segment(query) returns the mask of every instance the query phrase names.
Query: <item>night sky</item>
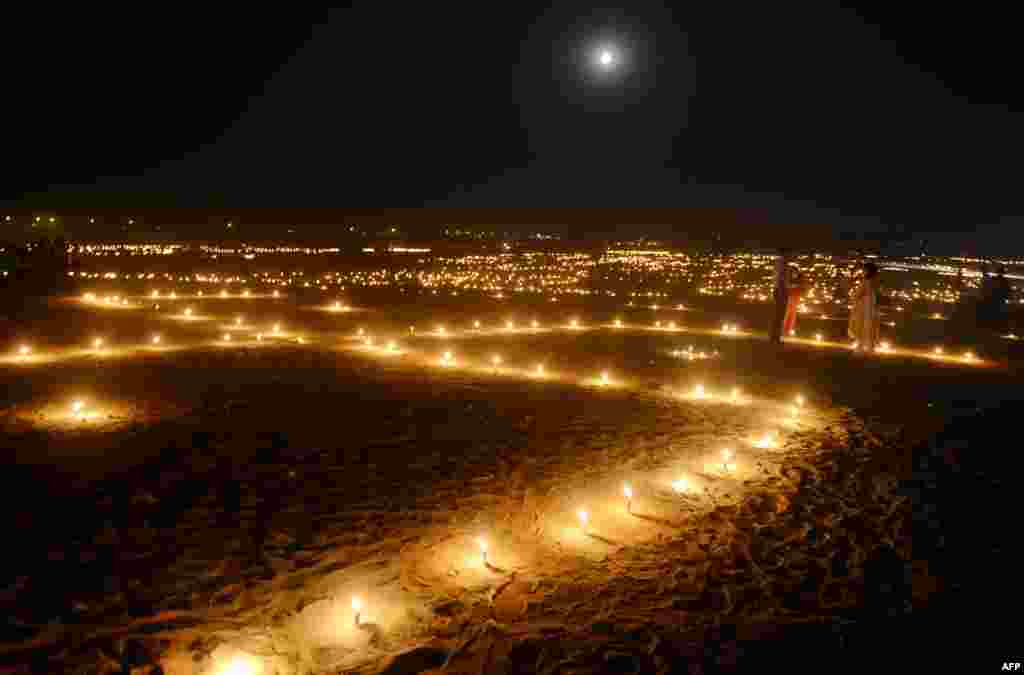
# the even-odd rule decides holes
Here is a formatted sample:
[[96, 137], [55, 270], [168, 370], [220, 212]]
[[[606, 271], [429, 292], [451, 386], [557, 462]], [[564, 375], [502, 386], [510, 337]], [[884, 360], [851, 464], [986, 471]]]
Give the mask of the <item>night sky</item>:
[[[6, 205], [62, 208], [225, 207], [717, 207], [761, 210], [763, 223], [808, 222], [899, 237], [909, 233], [1021, 248], [1019, 166], [1024, 146], [1010, 9], [973, 14], [930, 6], [911, 14], [804, 3], [629, 3], [621, 9], [557, 2], [552, 10], [524, 3], [365, 3], [347, 9], [288, 12], [279, 7], [215, 14], [191, 9], [77, 9], [22, 15], [2, 35], [5, 126], [3, 199]], [[615, 81], [601, 80], [584, 58], [601, 40], [620, 46], [627, 57]]]

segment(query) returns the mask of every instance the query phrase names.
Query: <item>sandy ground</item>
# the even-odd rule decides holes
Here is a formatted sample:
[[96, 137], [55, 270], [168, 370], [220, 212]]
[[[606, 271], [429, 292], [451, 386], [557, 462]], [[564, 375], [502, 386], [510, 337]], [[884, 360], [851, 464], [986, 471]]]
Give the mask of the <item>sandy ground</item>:
[[[207, 304], [190, 323], [154, 312], [88, 309], [62, 302], [5, 329], [12, 340], [30, 331], [53, 345], [86, 351], [77, 358], [4, 365], [2, 444], [14, 461], [5, 474], [4, 513], [17, 544], [6, 556], [13, 582], [0, 595], [6, 618], [0, 655], [10, 672], [111, 672], [158, 663], [166, 673], [421, 672], [686, 672], [679, 664], [728, 669], [738, 655], [706, 651], [705, 632], [727, 630], [726, 646], [802, 622], [898, 612], [928, 603], [930, 575], [917, 568], [911, 584], [901, 570], [912, 565], [909, 498], [896, 494], [896, 479], [910, 470], [912, 446], [956, 417], [1016, 396], [1017, 371], [1006, 363], [977, 367], [896, 356], [863, 360], [842, 351], [795, 344], [776, 352], [761, 340], [732, 336], [597, 330], [565, 331], [442, 338], [421, 334], [434, 327], [417, 305], [373, 307], [343, 315], [255, 300], [244, 307]], [[231, 346], [215, 343], [243, 310], [248, 322], [284, 322], [286, 337], [255, 344], [241, 329]], [[382, 340], [387, 326], [405, 352], [387, 356], [353, 339], [360, 325]], [[65, 419], [70, 399], [83, 396], [100, 416], [86, 423]], [[691, 345], [719, 356], [692, 362], [670, 356], [671, 350]], [[105, 357], [84, 348], [95, 334], [115, 336]], [[156, 331], [167, 337], [164, 346], [125, 351]], [[787, 422], [795, 395], [807, 398], [797, 423]], [[751, 442], [773, 431], [780, 447], [763, 450]], [[609, 369], [614, 385], [600, 388], [590, 380]], [[467, 327], [479, 311], [444, 316]], [[701, 400], [688, 396], [699, 382], [716, 398]], [[409, 338], [406, 325], [419, 312], [420, 337]], [[436, 365], [444, 350], [454, 351], [455, 367]], [[746, 402], [719, 400], [738, 385]], [[361, 623], [355, 626], [352, 597], [362, 602]], [[486, 364], [500, 350], [504, 365], [497, 371]], [[722, 467], [722, 449], [735, 450], [731, 466]], [[542, 361], [548, 376], [529, 376]], [[623, 484], [635, 494], [627, 511]]]

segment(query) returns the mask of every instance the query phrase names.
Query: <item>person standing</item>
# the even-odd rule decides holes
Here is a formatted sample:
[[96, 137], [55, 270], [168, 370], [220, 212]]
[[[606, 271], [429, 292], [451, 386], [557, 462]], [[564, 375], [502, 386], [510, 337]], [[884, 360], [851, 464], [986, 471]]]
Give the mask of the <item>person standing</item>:
[[864, 265], [863, 274], [859, 282], [855, 285], [853, 293], [853, 308], [851, 314], [849, 328], [849, 335], [855, 341], [857, 353], [868, 354], [873, 352], [879, 337], [880, 325], [878, 307], [879, 276], [877, 265], [869, 262]]
[[774, 276], [774, 308], [772, 325], [770, 335], [770, 341], [774, 344], [781, 344], [783, 323], [785, 318], [787, 300], [786, 277], [788, 253], [788, 248], [780, 248], [775, 261]]
[[801, 302], [803, 293], [803, 282], [801, 273], [794, 269], [788, 287], [788, 301], [783, 328], [783, 335], [788, 336], [792, 334], [795, 329], [795, 323], [800, 302]]

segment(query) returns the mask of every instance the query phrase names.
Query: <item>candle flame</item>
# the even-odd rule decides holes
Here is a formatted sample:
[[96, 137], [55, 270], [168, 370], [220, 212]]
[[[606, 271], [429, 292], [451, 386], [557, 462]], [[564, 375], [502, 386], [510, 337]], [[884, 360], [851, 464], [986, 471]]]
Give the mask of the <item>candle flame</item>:
[[480, 327], [480, 322], [481, 321], [477, 320], [475, 321], [474, 322], [474, 328], [479, 329]]
[[100, 338], [96, 338], [93, 342], [93, 346], [98, 349], [102, 346], [103, 342], [104, 341]]
[[585, 509], [580, 509], [578, 512], [578, 516], [580, 520], [583, 527], [586, 527], [589, 518], [588, 513]]
[[607, 371], [605, 371], [601, 373], [601, 380], [603, 384], [608, 384], [610, 383], [610, 379], [609, 375]]
[[821, 342], [823, 338], [823, 337], [821, 333], [817, 333], [816, 335], [815, 333], [815, 339], [817, 342]]
[[483, 538], [481, 537], [476, 540], [482, 552], [486, 554], [488, 547], [488, 542]]
[[152, 338], [153, 345], [154, 344], [159, 344], [161, 339], [162, 338], [158, 335], [157, 335]]
[[626, 499], [629, 500], [633, 498], [633, 492], [631, 487], [626, 483], [623, 488], [623, 492]]
[[620, 321], [622, 320], [616, 319], [614, 323], [614, 324], [616, 328], [621, 328], [622, 326], [622, 322]]
[[20, 347], [19, 352], [21, 356], [25, 356], [29, 354], [31, 350], [29, 346], [24, 345]]
[[695, 386], [694, 393], [696, 397], [705, 397], [705, 392], [704, 387], [701, 383]]
[[531, 323], [532, 327], [535, 328], [535, 329], [539, 327], [539, 323], [537, 320], [533, 320]]
[[77, 413], [77, 412], [81, 411], [85, 404], [80, 400], [75, 400], [72, 405], [72, 410]]
[[677, 480], [672, 482], [673, 489], [677, 492], [684, 492], [688, 490], [688, 484], [685, 478], [681, 478]]
[[231, 340], [231, 336], [228, 334], [224, 334], [223, 336], [223, 340], [225, 341], [229, 341]]
[[361, 600], [357, 597], [353, 597], [351, 601], [351, 606], [354, 611], [358, 612], [361, 610], [362, 606]]
[[492, 363], [497, 366], [498, 365], [502, 362], [502, 359], [500, 355], [496, 355], [492, 356]]
[[934, 349], [934, 353], [937, 355], [942, 355], [943, 353], [943, 348], [939, 347], [937, 347]]

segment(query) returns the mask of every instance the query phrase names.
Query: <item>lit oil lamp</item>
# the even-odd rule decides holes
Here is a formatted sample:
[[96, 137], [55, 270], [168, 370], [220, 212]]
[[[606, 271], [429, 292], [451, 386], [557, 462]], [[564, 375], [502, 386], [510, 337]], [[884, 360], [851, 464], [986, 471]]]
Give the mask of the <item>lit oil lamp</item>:
[[600, 381], [602, 385], [609, 385], [611, 382], [609, 374], [607, 371], [601, 373], [601, 377]]
[[392, 340], [388, 342], [386, 347], [387, 351], [392, 353], [396, 351], [397, 350], [397, 346], [396, 342]]
[[475, 320], [474, 323], [474, 329], [479, 330], [480, 328], [480, 322], [479, 320]]
[[72, 407], [72, 413], [77, 415], [81, 413], [84, 408], [84, 402], [80, 400], [77, 400], [72, 403], [71, 409]]
[[450, 351], [445, 351], [440, 362], [442, 366], [450, 366], [454, 365], [454, 362], [452, 354]]
[[506, 321], [506, 329], [510, 331], [515, 329], [514, 328], [514, 322], [510, 321]]
[[352, 597], [351, 605], [354, 615], [354, 624], [357, 628], [360, 624], [361, 613], [362, 605], [360, 599], [356, 597]]
[[496, 368], [497, 368], [501, 365], [502, 361], [502, 357], [499, 355], [493, 355], [491, 359], [492, 365]]
[[437, 331], [438, 335], [442, 336], [446, 335], [446, 331], [444, 326], [438, 326]]
[[577, 319], [572, 319], [570, 322], [570, 328], [575, 329], [579, 328], [579, 323]]
[[240, 317], [237, 317], [235, 322], [236, 326], [241, 326], [243, 323], [243, 317], [239, 316]]
[[616, 319], [614, 322], [615, 329], [616, 328], [621, 328], [622, 326], [622, 322], [620, 319]]
[[258, 333], [256, 337], [256, 338], [258, 342], [262, 342], [263, 340], [263, 335], [262, 333]]
[[159, 298], [159, 291], [155, 290], [153, 292], [152, 290], [151, 297], [154, 298]]
[[676, 328], [676, 324], [674, 321], [670, 321], [668, 325], [668, 328], [671, 330], [675, 330]]
[[531, 322], [532, 329], [538, 329], [539, 327], [539, 323], [536, 319]]
[[335, 302], [332, 308], [334, 312], [335, 311], [341, 311], [342, 307], [340, 303], [339, 302]]
[[184, 315], [186, 318], [191, 317], [193, 312], [192, 308], [186, 308], [184, 311]]
[[243, 295], [244, 298], [248, 298], [250, 296], [250, 292], [248, 290], [244, 290], [242, 295]]
[[933, 351], [934, 355], [937, 356], [941, 356], [943, 355], [944, 351], [942, 347], [935, 347]]
[[545, 373], [544, 367], [543, 364], [538, 364], [536, 368], [535, 374], [539, 377], [543, 377]]
[[31, 348], [26, 345], [21, 345], [18, 351], [20, 358], [27, 358], [31, 352]]
[[95, 338], [93, 341], [93, 347], [95, 350], [99, 350], [103, 347], [103, 342], [102, 338]]
[[276, 290], [274, 290], [272, 294], [272, 297], [277, 298], [279, 297], [279, 292]]
[[816, 342], [820, 343], [823, 339], [823, 337], [821, 333], [816, 333], [814, 337]]
[[656, 329], [660, 329], [661, 327], [661, 321], [656, 321], [654, 325]]
[[484, 538], [480, 537], [477, 540], [481, 553], [481, 560], [483, 565], [486, 566], [489, 564], [488, 557], [488, 543]]
[[[357, 331], [357, 335], [362, 337], [365, 333], [365, 329], [360, 327]], [[276, 325], [275, 324], [275, 333], [277, 329]]]
[[304, 337], [299, 336], [297, 339], [297, 343], [299, 344], [303, 344], [303, 346], [306, 342]]
[[204, 295], [202, 291], [198, 291], [197, 295], [199, 296], [197, 297], [203, 297], [203, 295]]
[[723, 471], [728, 472], [730, 468], [730, 464], [729, 463], [733, 456], [733, 451], [729, 449], [725, 449], [722, 451], [723, 463]]
[[177, 293], [172, 291], [170, 294], [170, 299], [172, 299], [173, 300], [177, 298], [176, 294]]
[[366, 337], [365, 337], [363, 341], [365, 345], [369, 347], [373, 345], [373, 341], [372, 337], [368, 336]]
[[797, 395], [795, 399], [796, 406], [803, 407], [805, 400], [803, 396], [804, 395]]
[[86, 293], [84, 297], [86, 301], [87, 301], [91, 302], [95, 300], [95, 295], [92, 293]]
[[[280, 324], [276, 323], [272, 326], [272, 332], [277, 335], [280, 331]], [[360, 330], [360, 334], [362, 334], [361, 329]]]
[[684, 478], [680, 478], [671, 484], [674, 491], [678, 493], [683, 493], [688, 491], [689, 489], [688, 481]]
[[228, 297], [227, 291], [226, 290], [222, 290], [220, 294], [221, 299], [222, 298], [224, 298]]
[[791, 337], [796, 335], [796, 333], [795, 329], [790, 329], [789, 333], [788, 333]]
[[974, 360], [975, 358], [973, 351], [969, 351], [965, 353], [964, 357], [963, 357], [965, 361], [969, 362]]
[[697, 384], [694, 389], [694, 397], [699, 398], [703, 398], [706, 396], [704, 386], [701, 384]]
[[581, 524], [581, 530], [583, 534], [587, 534], [588, 530], [588, 526], [589, 516], [588, 512], [584, 509], [580, 509], [577, 514]]
[[738, 403], [740, 400], [740, 388], [733, 388], [731, 394], [731, 401], [734, 403]]
[[889, 342], [887, 341], [882, 341], [879, 345], [879, 351], [883, 352], [887, 352], [890, 351], [891, 347]]
[[160, 343], [161, 341], [161, 336], [159, 335], [154, 335], [152, 338], [152, 344], [156, 345]]
[[225, 333], [223, 336], [223, 341], [228, 342], [232, 341], [231, 340], [231, 338], [230, 334]]
[[631, 486], [628, 484], [624, 484], [623, 491], [624, 496], [626, 501], [626, 507], [627, 513], [632, 513], [632, 506], [633, 492]]

